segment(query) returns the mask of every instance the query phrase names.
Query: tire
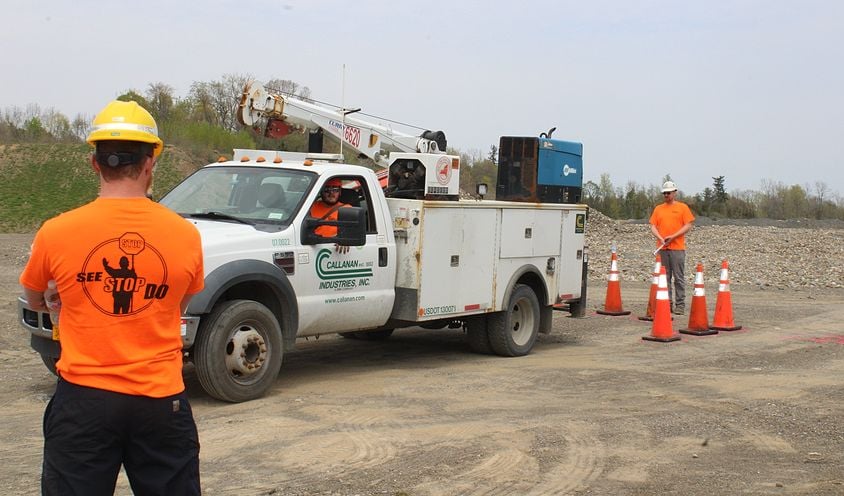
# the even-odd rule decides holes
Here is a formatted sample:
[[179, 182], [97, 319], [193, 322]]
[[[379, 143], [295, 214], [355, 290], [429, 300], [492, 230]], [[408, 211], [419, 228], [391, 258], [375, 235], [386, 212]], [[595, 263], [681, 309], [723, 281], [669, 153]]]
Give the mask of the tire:
[[219, 303], [201, 326], [195, 343], [194, 362], [200, 383], [207, 393], [213, 397], [227, 402], [243, 402], [263, 396], [275, 382], [282, 364], [283, 352], [283, 342], [280, 326], [274, 314], [262, 304], [249, 300], [233, 300]]
[[483, 315], [467, 319], [466, 324], [466, 331], [467, 341], [471, 350], [477, 353], [490, 355], [495, 353], [490, 343], [489, 339], [487, 319], [487, 315]]
[[514, 288], [506, 307], [503, 312], [498, 312], [488, 315], [488, 334], [491, 347], [496, 354], [510, 357], [527, 355], [533, 347], [538, 336], [540, 321], [540, 309], [538, 300], [534, 292], [529, 286], [518, 284]]
[[386, 330], [370, 331], [358, 331], [354, 333], [356, 339], [367, 341], [379, 341], [388, 339], [394, 331], [393, 329], [384, 329]]

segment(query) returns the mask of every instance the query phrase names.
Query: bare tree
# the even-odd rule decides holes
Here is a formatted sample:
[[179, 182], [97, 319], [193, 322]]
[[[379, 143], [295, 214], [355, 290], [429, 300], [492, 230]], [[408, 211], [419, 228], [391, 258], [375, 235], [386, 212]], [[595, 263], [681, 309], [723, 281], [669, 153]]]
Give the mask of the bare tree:
[[8, 108], [4, 111], [3, 120], [5, 123], [12, 127], [21, 128], [25, 120], [23, 110], [16, 106], [12, 106], [14, 107]]
[[239, 104], [241, 95], [246, 83], [254, 79], [251, 75], [229, 74], [225, 74], [221, 81], [214, 81], [208, 84], [207, 88], [210, 101], [210, 105], [217, 117], [218, 124], [225, 129], [231, 131], [237, 131], [240, 127], [236, 117], [237, 108]]
[[305, 86], [304, 86], [299, 90], [298, 97], [301, 99], [305, 101], [311, 101], [311, 91], [309, 87]]
[[42, 115], [40, 119], [47, 133], [54, 139], [58, 141], [74, 141], [74, 136], [71, 129], [71, 125], [68, 118], [53, 108], [48, 108]]
[[24, 112], [23, 117], [24, 122], [30, 121], [33, 119], [40, 119], [41, 115], [41, 109], [39, 105], [30, 103], [26, 107]]
[[[816, 220], [824, 218], [825, 205], [831, 193], [832, 193], [828, 185], [822, 181], [816, 181], [814, 184], [814, 197], [813, 199], [815, 215]], [[807, 186], [806, 190], [811, 189]]]
[[290, 96], [294, 96], [302, 100], [310, 101], [311, 97], [311, 91], [307, 86], [303, 86], [296, 82], [291, 80], [276, 78], [268, 80], [265, 86], [268, 90]]
[[73, 135], [77, 138], [81, 140], [85, 140], [90, 131], [91, 127], [91, 123], [93, 119], [89, 116], [78, 113], [74, 118], [71, 124], [71, 131]]
[[146, 98], [149, 105], [149, 110], [156, 120], [165, 121], [169, 121], [174, 104], [174, 91], [173, 87], [162, 82], [149, 84], [146, 94]]
[[218, 125], [218, 117], [214, 108], [212, 95], [211, 84], [206, 82], [194, 82], [191, 86], [188, 99], [190, 99], [192, 118], [212, 125]]
[[291, 80], [274, 78], [267, 81], [265, 87], [271, 91], [279, 92], [286, 95], [296, 95], [296, 93], [299, 89], [299, 84]]

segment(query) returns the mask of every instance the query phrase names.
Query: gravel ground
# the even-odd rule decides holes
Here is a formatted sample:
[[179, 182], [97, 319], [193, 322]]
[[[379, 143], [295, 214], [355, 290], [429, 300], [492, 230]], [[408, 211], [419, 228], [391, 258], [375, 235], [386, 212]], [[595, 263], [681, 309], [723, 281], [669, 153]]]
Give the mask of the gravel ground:
[[[717, 278], [722, 260], [728, 260], [731, 283], [755, 286], [761, 288], [844, 288], [844, 222], [836, 221], [823, 222], [810, 220], [774, 221], [764, 219], [717, 221], [701, 218], [687, 236], [687, 254], [686, 275], [689, 282], [693, 281], [696, 262], [702, 262], [707, 280]], [[589, 278], [605, 278], [608, 271], [612, 244], [616, 244], [622, 280], [630, 281], [651, 281], [654, 260], [653, 251], [656, 246], [647, 223], [640, 221], [615, 221], [592, 209], [589, 214], [586, 236], [590, 257]]]
[[[461, 330], [407, 330], [382, 343], [348, 340], [332, 336], [298, 343], [297, 350], [287, 354], [278, 381], [266, 397], [242, 404], [225, 404], [206, 396], [190, 366], [186, 371], [187, 390], [200, 431], [203, 491], [210, 495], [389, 495], [393, 496], [520, 495], [709, 496], [713, 495], [844, 496], [844, 390], [841, 379], [844, 368], [844, 289], [832, 286], [841, 281], [840, 251], [833, 251], [843, 230], [761, 226], [700, 226], [692, 232], [690, 257], [707, 262], [709, 310], [714, 306], [717, 281], [713, 270], [724, 256], [732, 263], [734, 317], [743, 330], [704, 337], [688, 336], [669, 344], [643, 341], [652, 324], [638, 320], [648, 301], [653, 246], [645, 224], [603, 220], [593, 212], [587, 237], [593, 258], [587, 318], [575, 319], [554, 311], [553, 331], [541, 337], [530, 356], [511, 359], [471, 353]], [[0, 440], [0, 494], [38, 495], [42, 445], [41, 417], [55, 385], [18, 323], [15, 298], [21, 293], [17, 281], [32, 235], [0, 235]], [[611, 241], [618, 243], [625, 280], [622, 291], [629, 316], [611, 318], [593, 313], [603, 302]], [[811, 258], [824, 264], [823, 274], [798, 276], [800, 253], [793, 239], [800, 239]], [[121, 474], [115, 495], [131, 495], [126, 477]]]

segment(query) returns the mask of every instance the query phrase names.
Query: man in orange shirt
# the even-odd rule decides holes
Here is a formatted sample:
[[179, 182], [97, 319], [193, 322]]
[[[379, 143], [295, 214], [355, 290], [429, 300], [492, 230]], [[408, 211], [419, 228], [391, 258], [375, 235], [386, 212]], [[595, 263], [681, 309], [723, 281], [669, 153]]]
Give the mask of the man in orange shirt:
[[[135, 495], [200, 495], [198, 434], [182, 378], [181, 315], [192, 295], [203, 289], [203, 259], [199, 233], [190, 222], [146, 197], [157, 159], [163, 147], [153, 116], [134, 102], [114, 101], [107, 105], [94, 120], [88, 143], [96, 147], [90, 163], [99, 177], [100, 193], [94, 201], [45, 222], [34, 238], [31, 256], [20, 278], [28, 304], [35, 310], [44, 309], [44, 292], [54, 279], [61, 299], [60, 328], [61, 356], [56, 365], [59, 380], [44, 416], [44, 456], [41, 484], [44, 495], [112, 495], [122, 464]], [[119, 260], [120, 269], [109, 267], [108, 260]]]
[[[661, 263], [666, 269], [669, 297], [672, 302], [672, 310], [675, 314], [682, 315], [685, 310], [685, 279], [684, 275], [685, 259], [685, 234], [691, 230], [695, 219], [688, 206], [684, 203], [676, 200], [677, 188], [674, 182], [666, 181], [662, 188], [664, 203], [656, 206], [650, 218], [650, 229], [657, 241], [661, 257]], [[672, 293], [672, 279], [674, 288]]]
[[[322, 220], [338, 221], [338, 209], [349, 206], [339, 201], [341, 190], [341, 180], [337, 178], [332, 178], [327, 181], [320, 193], [320, 197], [312, 206], [310, 210], [310, 216]], [[337, 236], [338, 232], [337, 226], [324, 225], [317, 227], [314, 231], [318, 236], [329, 238]], [[349, 251], [349, 246], [336, 245], [336, 250], [340, 253], [345, 253]]]

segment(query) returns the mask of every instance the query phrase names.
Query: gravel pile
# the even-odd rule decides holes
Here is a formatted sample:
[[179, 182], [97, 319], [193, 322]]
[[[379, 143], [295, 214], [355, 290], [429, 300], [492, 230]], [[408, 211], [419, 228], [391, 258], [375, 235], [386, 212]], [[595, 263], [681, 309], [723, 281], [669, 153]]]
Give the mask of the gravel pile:
[[[731, 284], [749, 285], [776, 288], [843, 288], [844, 282], [844, 229], [836, 227], [801, 227], [812, 223], [796, 221], [786, 224], [776, 221], [762, 222], [754, 220], [743, 226], [733, 219], [728, 224], [702, 219], [687, 236], [686, 276], [689, 281], [693, 280], [696, 262], [703, 262], [707, 282], [716, 279], [723, 259], [729, 262]], [[656, 247], [647, 223], [640, 221], [615, 221], [592, 209], [589, 213], [586, 231], [586, 241], [590, 258], [589, 279], [605, 279], [609, 267], [612, 244], [616, 244], [622, 280], [651, 282], [654, 261], [653, 251]]]

